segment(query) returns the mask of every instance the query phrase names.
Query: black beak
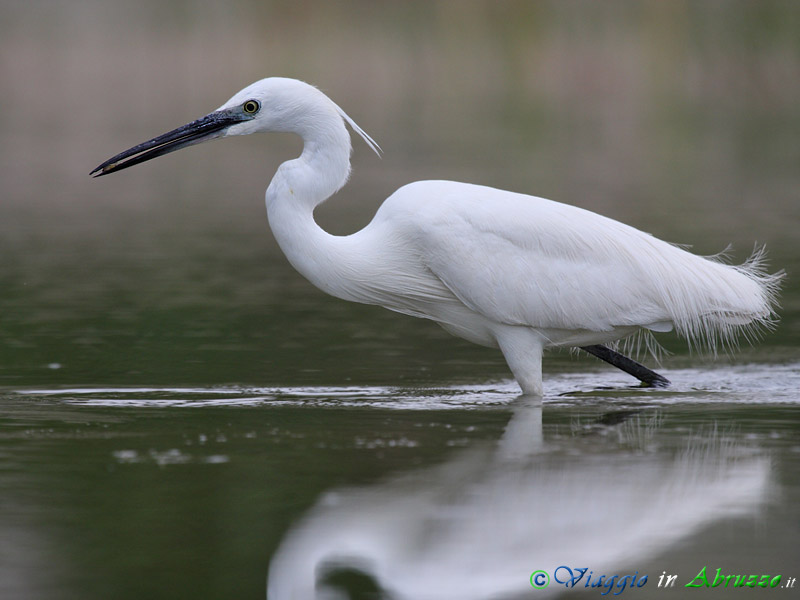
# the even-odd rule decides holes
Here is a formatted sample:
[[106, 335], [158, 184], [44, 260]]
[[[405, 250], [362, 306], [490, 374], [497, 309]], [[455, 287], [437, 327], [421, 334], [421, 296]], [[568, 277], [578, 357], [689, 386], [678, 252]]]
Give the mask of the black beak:
[[183, 148], [223, 136], [225, 130], [232, 125], [250, 119], [250, 115], [245, 115], [238, 108], [217, 111], [183, 126], [133, 147], [112, 157], [91, 171], [90, 175], [96, 177], [112, 173]]

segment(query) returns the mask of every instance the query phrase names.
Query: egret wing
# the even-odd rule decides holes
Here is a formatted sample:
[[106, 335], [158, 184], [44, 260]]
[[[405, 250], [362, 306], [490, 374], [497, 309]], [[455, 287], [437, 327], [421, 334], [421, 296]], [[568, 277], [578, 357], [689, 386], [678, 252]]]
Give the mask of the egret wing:
[[684, 337], [714, 348], [719, 339], [728, 344], [737, 332], [750, 333], [773, 322], [775, 299], [783, 274], [766, 274], [761, 250], [742, 265], [727, 265], [718, 258], [701, 257], [622, 223], [570, 205], [486, 187], [443, 181], [424, 181], [403, 187], [385, 202], [376, 218], [400, 231], [416, 252], [417, 260], [465, 306], [493, 322], [547, 329], [610, 331], [618, 327], [644, 327], [661, 332], [674, 325]]
[[672, 319], [654, 292], [652, 278], [659, 273], [648, 271], [647, 262], [667, 251], [685, 252], [624, 224], [578, 208], [539, 198], [478, 186], [448, 182], [420, 182], [400, 190], [406, 215], [424, 264], [470, 309], [496, 322], [542, 328], [605, 331], [621, 326], [661, 324]]

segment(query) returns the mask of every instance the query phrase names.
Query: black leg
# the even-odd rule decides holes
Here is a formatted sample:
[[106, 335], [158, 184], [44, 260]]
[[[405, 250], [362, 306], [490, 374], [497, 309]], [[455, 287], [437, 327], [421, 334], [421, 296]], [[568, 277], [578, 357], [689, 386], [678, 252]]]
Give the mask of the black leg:
[[583, 346], [581, 349], [635, 377], [645, 384], [652, 387], [666, 387], [670, 384], [669, 380], [639, 363], [629, 358], [602, 345]]

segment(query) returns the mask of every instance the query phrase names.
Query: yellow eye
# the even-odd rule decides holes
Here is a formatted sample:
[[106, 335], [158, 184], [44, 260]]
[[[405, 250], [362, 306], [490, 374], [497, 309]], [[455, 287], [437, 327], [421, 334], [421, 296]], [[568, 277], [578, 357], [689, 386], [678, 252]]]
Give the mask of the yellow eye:
[[243, 111], [248, 114], [254, 114], [260, 110], [260, 103], [255, 100], [247, 100], [242, 106]]

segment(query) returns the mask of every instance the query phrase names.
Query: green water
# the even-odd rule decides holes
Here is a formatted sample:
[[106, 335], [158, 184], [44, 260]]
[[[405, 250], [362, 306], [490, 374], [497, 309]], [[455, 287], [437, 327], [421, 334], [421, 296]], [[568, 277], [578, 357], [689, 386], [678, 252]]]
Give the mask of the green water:
[[[600, 589], [531, 589], [530, 573], [567, 564], [607, 575], [648, 574], [647, 585], [619, 595], [659, 598], [658, 576], [673, 573], [682, 586], [701, 570], [797, 577], [800, 498], [800, 294], [797, 226], [800, 219], [800, 12], [792, 3], [415, 3], [118, 3], [86, 1], [0, 4], [0, 73], [3, 77], [0, 146], [0, 599], [141, 598], [264, 598], [268, 587], [304, 599], [319, 579], [319, 598], [530, 598], [559, 593], [586, 598]], [[674, 382], [669, 390], [640, 390], [624, 375], [589, 357], [555, 354], [545, 357], [545, 397], [540, 405], [521, 398], [499, 354], [450, 337], [434, 324], [329, 298], [293, 273], [267, 229], [262, 193], [277, 166], [300, 150], [296, 139], [280, 136], [218, 141], [93, 181], [87, 173], [108, 156], [208, 112], [245, 84], [273, 73], [303, 78], [322, 87], [383, 146], [381, 160], [356, 140], [352, 182], [318, 211], [320, 224], [344, 234], [366, 224], [382, 199], [407, 181], [430, 178], [465, 180], [548, 197], [596, 211], [710, 255], [733, 243], [732, 260], [743, 261], [756, 243], [768, 245], [771, 269], [787, 271], [777, 326], [754, 345], [717, 358], [690, 352], [673, 335], [658, 336], [668, 353], [659, 369]], [[757, 592], [716, 589], [690, 592], [714, 598]], [[332, 596], [337, 585], [351, 595]]]
[[[526, 406], [509, 384], [415, 391], [391, 388], [147, 389], [78, 389], [3, 393], [2, 429], [2, 579], [5, 598], [143, 597], [263, 597], [268, 566], [278, 551], [287, 557], [278, 565], [283, 578], [301, 585], [317, 578], [307, 564], [378, 565], [391, 574], [367, 585], [358, 576], [339, 576], [350, 589], [377, 586], [391, 591], [423, 578], [432, 597], [446, 597], [458, 586], [486, 590], [511, 583], [514, 597], [530, 597], [527, 580], [533, 570], [567, 564], [609, 574], [648, 573], [651, 582], [636, 595], [657, 595], [656, 578], [665, 570], [686, 583], [705, 565], [734, 572], [795, 576], [800, 492], [797, 405], [798, 367], [703, 370], [667, 372], [674, 380], [707, 382], [663, 392], [626, 391], [615, 374], [561, 375], [549, 380], [557, 393], [541, 406]], [[508, 543], [504, 527], [523, 536]], [[610, 391], [592, 391], [597, 383], [616, 387]], [[474, 582], [478, 570], [489, 582]]]

